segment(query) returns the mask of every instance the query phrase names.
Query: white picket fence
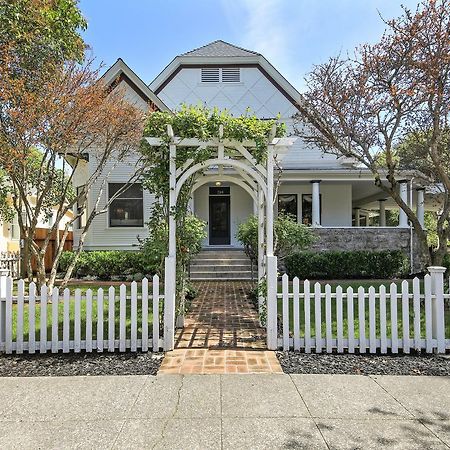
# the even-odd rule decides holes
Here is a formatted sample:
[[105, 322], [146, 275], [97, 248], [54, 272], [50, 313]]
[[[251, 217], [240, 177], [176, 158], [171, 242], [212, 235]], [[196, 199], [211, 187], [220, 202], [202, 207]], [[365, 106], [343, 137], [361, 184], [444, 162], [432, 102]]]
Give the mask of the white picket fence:
[[0, 269], [4, 269], [8, 270], [10, 275], [14, 278], [19, 277], [19, 265], [20, 257], [19, 252], [0, 252]]
[[163, 347], [163, 340], [160, 334], [161, 314], [164, 295], [160, 295], [160, 279], [155, 274], [151, 285], [146, 278], [140, 283], [133, 282], [129, 287], [123, 284], [117, 287], [112, 286], [105, 290], [101, 288], [94, 291], [89, 289], [84, 292], [79, 289], [72, 291], [68, 288], [61, 290], [56, 287], [51, 290], [44, 286], [38, 291], [35, 283], [30, 283], [27, 290], [24, 280], [19, 280], [15, 286], [11, 277], [3, 277], [0, 298], [0, 352], [11, 353], [45, 353], [93, 351], [102, 352], [150, 350], [157, 351]]
[[402, 281], [400, 289], [394, 282], [388, 286], [381, 285], [377, 291], [373, 286], [368, 289], [360, 287], [356, 290], [349, 286], [345, 291], [338, 285], [334, 291], [328, 283], [324, 286], [319, 283], [313, 285], [307, 280], [302, 283], [295, 277], [291, 283], [286, 273], [282, 278], [281, 292], [278, 292], [277, 312], [279, 319], [278, 347], [286, 351], [292, 349], [305, 352], [354, 353], [356, 349], [361, 353], [377, 353], [397, 352], [409, 353], [411, 348], [428, 353], [444, 353], [450, 349], [450, 293], [444, 293], [443, 270], [435, 271], [430, 267], [430, 275], [426, 275], [422, 283], [418, 278]]

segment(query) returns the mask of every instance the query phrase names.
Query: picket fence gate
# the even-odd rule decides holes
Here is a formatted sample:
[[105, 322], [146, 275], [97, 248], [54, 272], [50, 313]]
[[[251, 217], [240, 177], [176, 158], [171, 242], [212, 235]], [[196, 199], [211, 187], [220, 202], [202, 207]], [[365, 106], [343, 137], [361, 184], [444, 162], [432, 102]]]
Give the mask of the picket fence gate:
[[30, 283], [27, 292], [25, 282], [20, 279], [15, 287], [12, 277], [4, 277], [0, 280], [3, 285], [0, 290], [4, 292], [0, 297], [0, 351], [9, 354], [14, 353], [79, 352], [105, 351], [114, 352], [158, 350], [164, 346], [160, 331], [162, 319], [162, 305], [164, 296], [160, 294], [160, 281], [156, 274], [152, 280], [152, 285], [145, 277], [140, 283], [132, 282], [129, 288], [123, 284], [117, 287], [112, 286], [105, 290], [101, 288], [94, 290], [88, 289], [83, 293], [79, 288], [72, 291], [68, 288], [61, 290], [57, 287], [50, 290], [45, 285], [38, 291], [36, 283]]
[[387, 286], [381, 285], [377, 292], [373, 286], [366, 290], [363, 286], [355, 290], [349, 286], [345, 291], [338, 285], [333, 293], [330, 284], [323, 286], [319, 283], [312, 284], [307, 280], [301, 283], [297, 277], [293, 278], [291, 286], [288, 274], [282, 277], [281, 292], [277, 293], [278, 335], [278, 347], [286, 351], [293, 349], [298, 351], [322, 353], [322, 352], [353, 353], [357, 350], [361, 353], [398, 353], [400, 349], [404, 354], [413, 349], [428, 353], [444, 353], [450, 349], [450, 292], [444, 293], [444, 268], [429, 268], [431, 275], [425, 275], [422, 288], [420, 278], [415, 278], [410, 282], [406, 280], [402, 282], [399, 290], [395, 282]]

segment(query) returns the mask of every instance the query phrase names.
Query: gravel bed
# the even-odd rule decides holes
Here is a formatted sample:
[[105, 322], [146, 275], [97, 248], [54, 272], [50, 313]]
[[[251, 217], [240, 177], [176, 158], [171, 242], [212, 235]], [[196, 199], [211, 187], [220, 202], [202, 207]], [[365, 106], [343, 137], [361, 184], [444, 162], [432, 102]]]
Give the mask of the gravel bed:
[[369, 375], [414, 375], [437, 376], [450, 376], [450, 355], [370, 355], [348, 354], [308, 354], [296, 352], [277, 352], [277, 356], [284, 373], [293, 374], [346, 374]]
[[73, 376], [118, 375], [156, 375], [163, 358], [163, 353], [72, 353], [66, 354], [4, 355], [0, 356], [0, 377], [24, 377], [47, 376]]

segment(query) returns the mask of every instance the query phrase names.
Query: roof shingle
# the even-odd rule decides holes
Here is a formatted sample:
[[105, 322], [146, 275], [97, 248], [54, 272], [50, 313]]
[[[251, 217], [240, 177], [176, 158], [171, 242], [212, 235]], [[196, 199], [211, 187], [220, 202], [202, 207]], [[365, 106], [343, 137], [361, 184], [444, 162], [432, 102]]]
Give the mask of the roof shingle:
[[217, 40], [203, 46], [180, 55], [181, 56], [208, 57], [241, 57], [259, 55], [259, 53], [242, 48], [228, 43], [221, 40]]

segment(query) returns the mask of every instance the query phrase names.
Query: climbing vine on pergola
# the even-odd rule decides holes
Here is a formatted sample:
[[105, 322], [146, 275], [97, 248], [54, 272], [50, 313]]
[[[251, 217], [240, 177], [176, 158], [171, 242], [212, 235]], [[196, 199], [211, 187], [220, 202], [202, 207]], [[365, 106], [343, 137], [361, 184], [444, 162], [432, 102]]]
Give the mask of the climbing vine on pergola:
[[[276, 297], [276, 258], [273, 253], [274, 168], [280, 157], [296, 138], [285, 138], [285, 126], [275, 120], [263, 120], [249, 114], [235, 118], [226, 111], [210, 110], [204, 108], [184, 107], [174, 114], [157, 112], [150, 115], [144, 131], [142, 150], [146, 160], [145, 185], [157, 198], [152, 214], [166, 222], [168, 255], [165, 260], [165, 274], [164, 339], [166, 351], [174, 347], [174, 328], [176, 296], [182, 294], [176, 290], [177, 282], [186, 275], [176, 260], [181, 259], [182, 243], [177, 240], [177, 228], [183, 224], [194, 191], [206, 182], [225, 181], [240, 185], [254, 200], [258, 214], [258, 277], [261, 281], [267, 273], [267, 295]], [[276, 313], [267, 308], [268, 348], [276, 346]]]

